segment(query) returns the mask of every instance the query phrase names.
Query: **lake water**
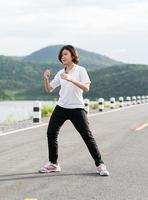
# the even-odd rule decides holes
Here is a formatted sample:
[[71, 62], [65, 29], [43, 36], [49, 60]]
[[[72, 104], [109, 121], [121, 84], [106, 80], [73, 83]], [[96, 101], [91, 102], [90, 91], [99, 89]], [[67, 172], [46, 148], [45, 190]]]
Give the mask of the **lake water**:
[[[0, 101], [0, 123], [16, 121], [26, 120], [32, 117], [33, 115], [33, 108], [35, 101]], [[43, 106], [46, 105], [50, 105], [54, 102], [50, 101], [41, 101], [41, 105]]]

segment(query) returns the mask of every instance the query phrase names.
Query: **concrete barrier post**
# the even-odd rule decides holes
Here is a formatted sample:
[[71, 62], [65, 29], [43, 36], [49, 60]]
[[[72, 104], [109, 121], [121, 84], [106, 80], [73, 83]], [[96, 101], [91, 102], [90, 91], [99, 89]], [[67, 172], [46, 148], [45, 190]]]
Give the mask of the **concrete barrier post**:
[[89, 108], [90, 100], [88, 99], [84, 99], [84, 102], [85, 108], [89, 114], [90, 109]]
[[33, 107], [33, 123], [40, 123], [41, 119], [41, 102], [39, 101], [35, 101]]
[[141, 97], [139, 96], [137, 96], [137, 104], [140, 104], [141, 102]]
[[128, 96], [126, 98], [126, 105], [129, 106], [131, 105], [131, 98], [132, 97]]
[[115, 99], [116, 98], [112, 97], [110, 99], [110, 108], [113, 109], [115, 108]]
[[99, 107], [99, 111], [101, 111], [101, 113], [104, 109], [104, 99], [103, 98], [99, 98], [98, 101]]
[[145, 103], [145, 96], [144, 95], [140, 98], [142, 99], [141, 102], [144, 103]]
[[136, 96], [132, 96], [132, 104], [135, 105], [136, 103]]
[[124, 105], [124, 99], [121, 95], [121, 97], [119, 97], [119, 107], [123, 107]]

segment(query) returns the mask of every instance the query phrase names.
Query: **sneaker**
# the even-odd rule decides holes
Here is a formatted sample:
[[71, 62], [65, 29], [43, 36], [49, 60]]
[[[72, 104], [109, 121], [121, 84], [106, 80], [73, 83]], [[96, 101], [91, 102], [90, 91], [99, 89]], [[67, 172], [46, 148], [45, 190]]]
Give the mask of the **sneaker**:
[[97, 173], [98, 173], [102, 176], [109, 176], [109, 172], [107, 171], [106, 167], [103, 163], [98, 166], [97, 167], [97, 171], [96, 169]]
[[54, 164], [50, 162], [49, 163], [43, 166], [38, 172], [41, 173], [47, 173], [56, 172], [60, 172], [61, 170], [60, 165], [58, 164]]

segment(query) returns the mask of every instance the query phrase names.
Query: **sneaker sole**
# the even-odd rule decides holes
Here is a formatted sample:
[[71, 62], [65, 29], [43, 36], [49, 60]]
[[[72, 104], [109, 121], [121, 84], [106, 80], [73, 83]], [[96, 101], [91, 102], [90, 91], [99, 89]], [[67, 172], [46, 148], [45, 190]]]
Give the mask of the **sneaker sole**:
[[54, 173], [61, 172], [61, 170], [59, 171], [43, 171], [39, 170], [38, 173]]
[[103, 174], [99, 173], [101, 172], [95, 171], [101, 176], [109, 176], [109, 173]]

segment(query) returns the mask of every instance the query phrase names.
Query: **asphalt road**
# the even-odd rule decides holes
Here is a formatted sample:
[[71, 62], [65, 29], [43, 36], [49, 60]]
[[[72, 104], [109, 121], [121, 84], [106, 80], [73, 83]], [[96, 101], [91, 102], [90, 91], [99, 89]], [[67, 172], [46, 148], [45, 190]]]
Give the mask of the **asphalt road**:
[[113, 112], [89, 116], [90, 127], [100, 150], [104, 161], [110, 173], [110, 177], [102, 177], [97, 174], [94, 162], [85, 144], [79, 134], [74, 128], [70, 121], [66, 121], [61, 130], [59, 136], [59, 160], [62, 170], [59, 174], [39, 174], [38, 170], [40, 167], [48, 162], [47, 140], [46, 133], [47, 126], [29, 130], [23, 131], [0, 137], [0, 200], [23, 200], [26, 198], [41, 200], [127, 200], [148, 200], [148, 127], [138, 131], [134, 130], [141, 124], [148, 122], [148, 103], [137, 106], [133, 106], [127, 109], [123, 109]]

